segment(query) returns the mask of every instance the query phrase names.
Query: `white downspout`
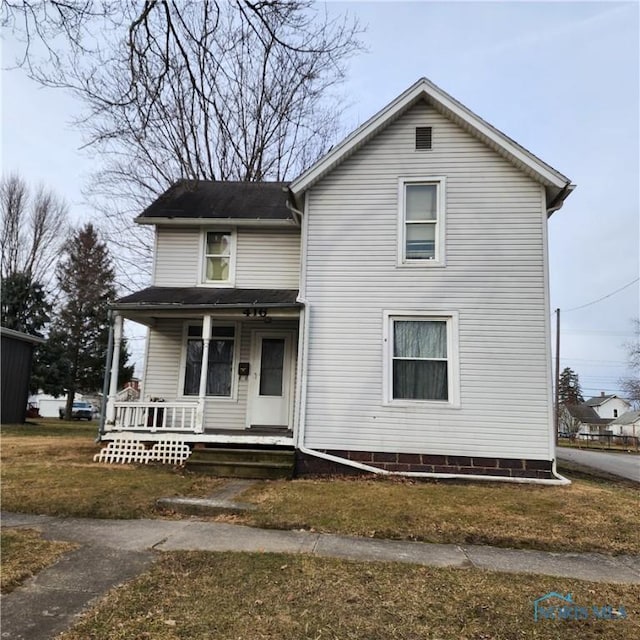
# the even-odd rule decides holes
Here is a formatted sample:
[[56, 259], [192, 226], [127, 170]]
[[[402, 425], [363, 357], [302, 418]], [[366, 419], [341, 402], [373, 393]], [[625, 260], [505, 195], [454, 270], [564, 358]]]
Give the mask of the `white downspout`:
[[295, 444], [296, 448], [305, 453], [310, 452], [304, 448], [304, 439], [306, 423], [307, 376], [308, 368], [309, 323], [310, 313], [310, 305], [305, 299], [298, 296], [296, 301], [303, 304], [302, 343], [302, 349], [299, 357], [301, 361], [300, 366], [301, 371], [300, 382], [299, 406], [298, 413], [297, 430]]

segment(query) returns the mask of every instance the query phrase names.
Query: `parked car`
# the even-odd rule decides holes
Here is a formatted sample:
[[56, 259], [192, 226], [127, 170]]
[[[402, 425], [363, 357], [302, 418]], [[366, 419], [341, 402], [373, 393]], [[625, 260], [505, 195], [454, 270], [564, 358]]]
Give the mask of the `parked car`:
[[[92, 420], [94, 411], [93, 406], [89, 402], [77, 401], [72, 404], [72, 419], [80, 420], [85, 419], [89, 421]], [[65, 407], [59, 407], [59, 419], [65, 419]]]

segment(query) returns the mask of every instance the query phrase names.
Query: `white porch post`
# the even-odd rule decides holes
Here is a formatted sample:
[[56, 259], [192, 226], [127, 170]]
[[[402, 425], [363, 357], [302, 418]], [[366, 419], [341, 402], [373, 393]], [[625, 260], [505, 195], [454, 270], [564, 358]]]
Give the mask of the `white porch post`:
[[202, 334], [203, 346], [199, 385], [199, 397], [196, 421], [196, 430], [201, 433], [204, 431], [204, 413], [206, 393], [208, 366], [208, 359], [211, 331], [211, 315], [205, 315], [203, 319]]
[[123, 317], [116, 312], [114, 319], [114, 339], [111, 365], [110, 380], [108, 400], [106, 416], [108, 424], [115, 424], [115, 403], [117, 391], [117, 386], [119, 369], [120, 353], [123, 330]]

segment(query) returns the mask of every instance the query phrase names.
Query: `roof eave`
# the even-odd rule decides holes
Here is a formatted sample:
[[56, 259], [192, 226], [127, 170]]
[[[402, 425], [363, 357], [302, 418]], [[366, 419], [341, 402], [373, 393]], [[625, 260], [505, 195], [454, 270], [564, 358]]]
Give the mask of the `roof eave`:
[[43, 338], [29, 334], [4, 327], [0, 327], [0, 334], [3, 336], [34, 344], [42, 344], [47, 341]]
[[191, 218], [169, 217], [149, 217], [139, 216], [133, 219], [135, 223], [142, 225], [173, 226], [171, 227], [184, 226], [197, 226], [197, 227], [218, 225], [222, 226], [245, 227], [254, 226], [273, 228], [295, 228], [300, 226], [294, 218], [280, 219], [254, 218]]
[[117, 311], [159, 311], [198, 310], [225, 309], [240, 309], [256, 307], [263, 308], [294, 308], [303, 307], [302, 303], [297, 302], [279, 303], [273, 303], [254, 301], [252, 302], [230, 303], [198, 303], [194, 304], [182, 303], [146, 303], [142, 302], [134, 303], [111, 303], [110, 308]]

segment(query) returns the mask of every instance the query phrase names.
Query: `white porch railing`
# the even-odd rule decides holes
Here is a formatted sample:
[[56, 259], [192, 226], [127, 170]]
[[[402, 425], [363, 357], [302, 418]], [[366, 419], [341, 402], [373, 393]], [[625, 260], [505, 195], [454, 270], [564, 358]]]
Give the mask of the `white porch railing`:
[[143, 402], [115, 402], [115, 419], [113, 424], [105, 424], [105, 431], [123, 430], [128, 431], [161, 432], [170, 432], [175, 431], [199, 433], [203, 432], [202, 413], [199, 409], [199, 402], [169, 402], [145, 401]]

